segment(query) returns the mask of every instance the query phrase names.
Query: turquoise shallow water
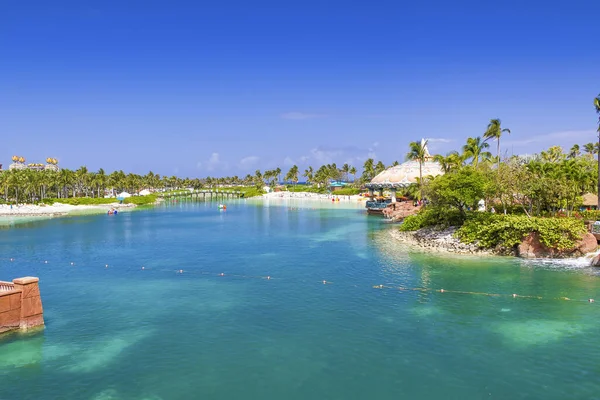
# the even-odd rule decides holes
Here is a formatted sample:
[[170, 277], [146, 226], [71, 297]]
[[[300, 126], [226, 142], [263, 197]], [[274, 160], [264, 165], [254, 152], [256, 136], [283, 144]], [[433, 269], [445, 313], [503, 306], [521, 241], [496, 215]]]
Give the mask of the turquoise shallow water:
[[[310, 204], [260, 203], [230, 203], [226, 212], [219, 212], [214, 204], [182, 203], [110, 217], [101, 215], [54, 219], [18, 225], [0, 231], [0, 280], [27, 275], [39, 276], [47, 326], [42, 333], [0, 338], [0, 399], [402, 399], [600, 399], [600, 324], [600, 276], [592, 269], [553, 263], [525, 263], [510, 259], [441, 257], [412, 253], [391, 241], [382, 220], [365, 216], [362, 210], [343, 206], [315, 210]], [[425, 288], [543, 296], [542, 300], [447, 293], [372, 289], [379, 284]], [[554, 300], [562, 296], [580, 300], [598, 296], [598, 303]]]

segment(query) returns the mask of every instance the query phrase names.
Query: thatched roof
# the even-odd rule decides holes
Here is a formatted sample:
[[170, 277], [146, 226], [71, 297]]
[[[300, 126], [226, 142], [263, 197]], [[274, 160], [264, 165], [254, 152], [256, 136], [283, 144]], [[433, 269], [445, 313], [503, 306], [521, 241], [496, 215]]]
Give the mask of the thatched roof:
[[[376, 189], [383, 188], [390, 188], [405, 187], [416, 182], [419, 177], [419, 163], [416, 161], [408, 161], [402, 164], [388, 168], [373, 178], [370, 183], [364, 185], [368, 188], [372, 188]], [[422, 166], [422, 174], [424, 178], [429, 175], [434, 176], [444, 174], [439, 163], [432, 161], [425, 161]]]
[[583, 205], [586, 206], [597, 206], [598, 204], [598, 196], [594, 194], [590, 193], [586, 193], [588, 194], [583, 195]]

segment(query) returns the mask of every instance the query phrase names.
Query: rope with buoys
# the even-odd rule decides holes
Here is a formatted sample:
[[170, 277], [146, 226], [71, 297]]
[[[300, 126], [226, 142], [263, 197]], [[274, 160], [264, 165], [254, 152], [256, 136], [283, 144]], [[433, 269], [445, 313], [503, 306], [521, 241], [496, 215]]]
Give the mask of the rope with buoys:
[[495, 293], [483, 292], [465, 291], [442, 289], [444, 288], [439, 289], [418, 287], [392, 286], [379, 284], [372, 287], [375, 289], [395, 289], [399, 291], [410, 291], [433, 292], [445, 293], [474, 295], [494, 297], [506, 297], [519, 298], [536, 299], [540, 300], [545, 299], [571, 301], [576, 301], [593, 303], [596, 301], [592, 298], [585, 300], [577, 300], [566, 297], [547, 297], [531, 295], [520, 295], [515, 293], [509, 294]]
[[[595, 299], [591, 298], [584, 300], [573, 299], [565, 296], [557, 297], [548, 297], [532, 295], [482, 292], [454, 290], [441, 288], [437, 289], [436, 288], [401, 286], [390, 284], [380, 284], [371, 286], [374, 289], [380, 289], [395, 290], [401, 292], [422, 292], [446, 294], [452, 294], [495, 297], [506, 297], [541, 300], [558, 300], [565, 301], [595, 303]], [[264, 280], [284, 280], [287, 278], [281, 278], [270, 275], [250, 275], [221, 272], [194, 270], [156, 268], [141, 266], [140, 267], [128, 268], [128, 270], [138, 270], [146, 272], [152, 272], [175, 273], [176, 275], [205, 276], [209, 276], [221, 278], [255, 279]], [[12, 258], [0, 258], [0, 262], [4, 261], [9, 263], [20, 262], [27, 262], [33, 264], [54, 264], [47, 260], [29, 260]], [[324, 280], [314, 282], [323, 285], [332, 285], [333, 281]], [[67, 264], [74, 267], [78, 267], [84, 264], [75, 261], [71, 261]], [[104, 264], [104, 269], [109, 269], [109, 264]], [[353, 287], [360, 287], [357, 285], [349, 285]]]

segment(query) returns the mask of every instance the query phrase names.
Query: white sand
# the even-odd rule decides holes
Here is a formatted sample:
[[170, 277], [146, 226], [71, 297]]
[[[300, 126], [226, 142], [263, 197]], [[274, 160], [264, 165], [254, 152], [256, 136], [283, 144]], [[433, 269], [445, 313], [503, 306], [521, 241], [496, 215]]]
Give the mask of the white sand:
[[[262, 196], [249, 198], [247, 201], [259, 202], [264, 206], [279, 206], [295, 208], [310, 209], [333, 208], [350, 208], [354, 209], [358, 208], [363, 209], [365, 206], [365, 198], [357, 195], [350, 196], [344, 195], [342, 196], [312, 193], [308, 192], [272, 192]], [[339, 199], [339, 201], [332, 201]]]
[[0, 216], [6, 217], [7, 216], [29, 216], [57, 216], [80, 212], [93, 212], [97, 213], [106, 212], [112, 208], [120, 210], [133, 208], [136, 206], [132, 204], [121, 204], [117, 203], [97, 205], [71, 205], [56, 203], [52, 205], [33, 205], [25, 204], [9, 206], [11, 205], [0, 205]]
[[354, 195], [348, 196], [349, 195], [322, 194], [307, 192], [289, 192], [285, 191], [283, 192], [274, 192], [268, 193], [263, 195], [262, 198], [275, 199], [279, 198], [286, 199], [304, 199], [317, 200], [330, 201], [331, 203], [332, 198], [339, 199], [340, 201], [353, 202], [357, 202], [366, 200], [367, 199], [358, 195]]

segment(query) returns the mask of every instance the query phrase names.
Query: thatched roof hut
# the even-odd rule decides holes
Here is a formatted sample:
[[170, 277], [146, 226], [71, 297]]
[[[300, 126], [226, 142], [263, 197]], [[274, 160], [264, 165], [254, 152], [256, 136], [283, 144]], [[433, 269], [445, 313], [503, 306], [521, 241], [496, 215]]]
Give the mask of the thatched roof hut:
[[584, 195], [583, 196], [583, 205], [587, 207], [596, 207], [598, 204], [598, 196], [592, 193], [588, 193]]
[[[407, 187], [411, 184], [416, 183], [419, 177], [420, 171], [420, 166], [418, 161], [407, 161], [399, 165], [393, 166], [380, 173], [371, 180], [372, 181], [364, 186], [370, 189], [386, 189]], [[442, 175], [444, 173], [440, 164], [434, 161], [427, 148], [426, 143], [423, 138], [422, 144], [425, 149], [425, 160], [422, 166], [422, 177]]]

